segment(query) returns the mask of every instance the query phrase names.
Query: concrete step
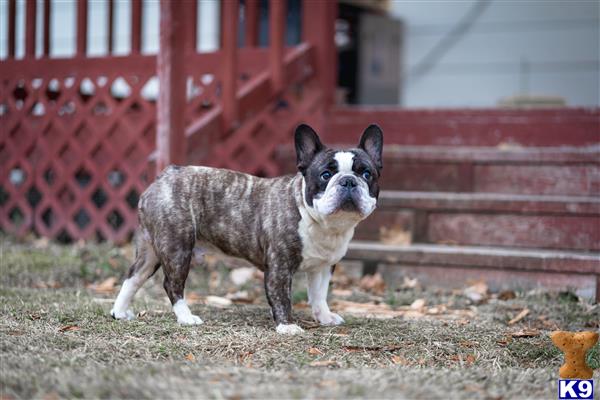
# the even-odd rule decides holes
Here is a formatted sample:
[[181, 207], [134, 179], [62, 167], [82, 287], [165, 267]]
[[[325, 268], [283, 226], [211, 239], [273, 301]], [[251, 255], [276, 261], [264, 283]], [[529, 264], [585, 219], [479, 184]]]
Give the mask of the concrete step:
[[393, 242], [398, 239], [403, 242], [444, 244], [540, 248], [589, 251], [600, 250], [600, 197], [594, 197], [522, 195], [483, 193], [458, 193], [381, 191], [377, 208], [373, 215], [359, 225], [355, 235], [355, 239]]
[[406, 246], [381, 244], [377, 242], [355, 241], [350, 243], [345, 260], [377, 263], [388, 282], [397, 282], [402, 275], [419, 278], [423, 284], [433, 284], [448, 287], [463, 287], [468, 280], [485, 280], [493, 290], [510, 289], [525, 289], [539, 286], [557, 290], [574, 289], [580, 294], [600, 301], [600, 253], [530, 249], [507, 249], [491, 247], [418, 244]]
[[[579, 196], [600, 195], [600, 145], [580, 147], [523, 147], [513, 146], [489, 147], [405, 146], [391, 144], [384, 147], [384, 168], [379, 186], [386, 190], [430, 191], [459, 192], [486, 192], [524, 194], [575, 195]], [[289, 146], [279, 152], [280, 164], [287, 173], [295, 170], [293, 149]], [[335, 147], [344, 148], [343, 144]]]

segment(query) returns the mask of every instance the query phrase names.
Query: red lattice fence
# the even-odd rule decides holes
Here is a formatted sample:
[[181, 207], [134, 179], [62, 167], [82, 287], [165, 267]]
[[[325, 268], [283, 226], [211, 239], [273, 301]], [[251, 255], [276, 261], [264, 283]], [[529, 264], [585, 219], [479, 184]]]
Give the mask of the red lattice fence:
[[[156, 167], [150, 160], [161, 154], [156, 152], [156, 90], [151, 90], [157, 83], [156, 57], [140, 55], [142, 2], [132, 1], [132, 54], [122, 57], [86, 58], [87, 0], [77, 2], [77, 55], [69, 59], [49, 59], [48, 20], [50, 1], [44, 0], [44, 58], [35, 59], [35, 0], [27, 0], [25, 51], [24, 59], [15, 59], [15, 35], [9, 35], [9, 57], [0, 64], [0, 230], [20, 236], [31, 232], [61, 240], [98, 238], [121, 242], [129, 239], [137, 224], [137, 198], [155, 176]], [[213, 53], [196, 53], [195, 40], [185, 39], [181, 49], [185, 54], [184, 81], [182, 110], [174, 110], [175, 118], [184, 118], [186, 132], [180, 136], [185, 150], [181, 161], [226, 167], [267, 176], [280, 173], [274, 156], [277, 144], [290, 141], [293, 126], [303, 120], [323, 126], [323, 107], [332, 96], [333, 72], [333, 3], [308, 2], [303, 6], [304, 23], [315, 25], [304, 33], [305, 42], [286, 49], [282, 40], [274, 40], [269, 48], [248, 47], [238, 49], [236, 37], [229, 32], [223, 48]], [[283, 37], [285, 2], [272, 0], [271, 5], [279, 17], [270, 19], [271, 36]], [[196, 2], [182, 2], [184, 31], [194, 37], [196, 12]], [[239, 23], [238, 2], [227, 0], [228, 13], [222, 16], [224, 30]], [[256, 45], [257, 25], [246, 23], [246, 45]], [[247, 1], [243, 12], [256, 20], [258, 1]], [[14, 0], [9, 0], [9, 32], [15, 29]], [[331, 39], [326, 48], [318, 47], [325, 31]], [[178, 132], [167, 132], [175, 142]], [[326, 74], [323, 64], [332, 69]]]

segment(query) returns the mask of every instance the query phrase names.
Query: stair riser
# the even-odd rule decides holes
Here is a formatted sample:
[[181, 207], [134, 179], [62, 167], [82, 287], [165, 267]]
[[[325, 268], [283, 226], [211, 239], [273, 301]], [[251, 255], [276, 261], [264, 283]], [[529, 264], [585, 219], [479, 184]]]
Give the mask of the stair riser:
[[407, 145], [478, 146], [496, 146], [504, 144], [519, 144], [523, 146], [583, 146], [598, 143], [600, 113], [596, 110], [583, 109], [523, 110], [490, 109], [486, 110], [402, 110], [395, 108], [342, 108], [332, 110], [326, 129], [323, 133], [324, 139], [334, 143], [347, 143], [350, 136], [358, 136], [367, 125], [377, 122], [384, 131], [386, 144], [393, 143]]
[[518, 194], [560, 195], [591, 196], [600, 194], [600, 166], [591, 164], [585, 165], [508, 165], [504, 164], [492, 165], [477, 165], [471, 164], [422, 162], [394, 160], [389, 160], [385, 165], [380, 186], [385, 190], [431, 191], [456, 192], [484, 192]]
[[600, 215], [525, 215], [503, 214], [493, 211], [476, 213], [466, 212], [435, 212], [420, 210], [387, 210], [383, 209], [376, 212], [360, 224], [356, 231], [355, 239], [379, 241], [396, 238], [401, 244], [406, 236], [403, 232], [408, 232], [413, 243], [423, 243], [463, 245], [479, 245], [572, 250], [600, 250]]
[[[462, 151], [444, 152], [438, 150], [430, 152], [417, 151], [398, 154], [392, 150], [384, 155], [384, 168], [379, 185], [384, 190], [391, 190], [493, 193], [585, 196], [600, 195], [600, 164], [592, 159], [596, 153], [559, 151], [554, 152], [530, 150], [526, 152], [499, 153], [484, 149], [479, 151], [475, 150], [471, 153]], [[278, 161], [284, 173], [295, 173], [295, 155], [290, 147], [279, 152]]]

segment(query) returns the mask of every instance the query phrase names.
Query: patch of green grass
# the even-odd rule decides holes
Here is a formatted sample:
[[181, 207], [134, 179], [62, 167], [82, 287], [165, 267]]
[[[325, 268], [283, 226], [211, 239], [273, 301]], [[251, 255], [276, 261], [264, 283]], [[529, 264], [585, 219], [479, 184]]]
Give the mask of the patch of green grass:
[[595, 369], [600, 369], [600, 343], [598, 343], [590, 349], [587, 354], [586, 361], [590, 368]]

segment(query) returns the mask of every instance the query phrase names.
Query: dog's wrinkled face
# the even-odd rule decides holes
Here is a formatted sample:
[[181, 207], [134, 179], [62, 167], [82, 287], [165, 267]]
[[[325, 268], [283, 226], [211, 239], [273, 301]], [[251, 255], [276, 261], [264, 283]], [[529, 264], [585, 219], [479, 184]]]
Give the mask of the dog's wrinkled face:
[[357, 148], [345, 150], [335, 150], [327, 148], [321, 143], [317, 134], [307, 125], [300, 125], [296, 130], [295, 139], [297, 158], [297, 167], [304, 177], [304, 189], [305, 203], [318, 215], [323, 218], [341, 213], [348, 213], [353, 214], [359, 219], [365, 219], [375, 208], [379, 192], [378, 180], [382, 166], [382, 151], [383, 139], [381, 129], [375, 125], [369, 126], [364, 132]]

